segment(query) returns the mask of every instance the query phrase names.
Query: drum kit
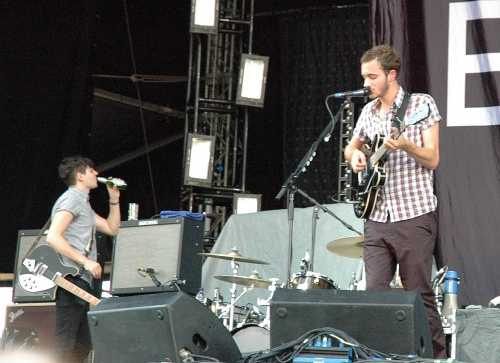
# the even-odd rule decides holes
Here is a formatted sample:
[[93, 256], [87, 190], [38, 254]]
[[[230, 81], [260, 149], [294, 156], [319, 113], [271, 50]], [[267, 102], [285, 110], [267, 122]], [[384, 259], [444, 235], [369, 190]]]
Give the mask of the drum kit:
[[[206, 257], [227, 260], [231, 261], [232, 275], [222, 275], [214, 276], [215, 279], [232, 284], [230, 289], [231, 297], [229, 304], [219, 301], [212, 302], [212, 310], [222, 321], [224, 325], [231, 333], [242, 353], [270, 349], [270, 305], [273, 295], [277, 288], [284, 287], [277, 284], [280, 279], [274, 278], [267, 280], [260, 277], [258, 271], [254, 270], [249, 276], [242, 276], [238, 274], [239, 266], [238, 262], [254, 264], [269, 265], [267, 262], [239, 255], [237, 248], [233, 248], [228, 254], [206, 253], [198, 253]], [[258, 299], [257, 304], [266, 308], [265, 318], [258, 323], [248, 322], [249, 312], [246, 317], [236, 325], [235, 316], [240, 308], [236, 304], [245, 294], [255, 288], [268, 290], [270, 296], [266, 299]], [[301, 272], [293, 274], [288, 287], [295, 289], [339, 289], [338, 285], [332, 280], [326, 276], [315, 272], [302, 270]], [[330, 242], [326, 248], [331, 252], [341, 256], [355, 258], [363, 256], [363, 238], [362, 236], [344, 238]], [[244, 286], [243, 290], [237, 297], [237, 285]], [[218, 290], [214, 299], [218, 300]], [[260, 314], [258, 308], [253, 308]]]

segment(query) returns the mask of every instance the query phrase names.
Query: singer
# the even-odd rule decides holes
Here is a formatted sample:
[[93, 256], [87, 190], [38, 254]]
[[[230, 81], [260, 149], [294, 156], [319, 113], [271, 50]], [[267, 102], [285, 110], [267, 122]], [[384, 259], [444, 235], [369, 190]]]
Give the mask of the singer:
[[[97, 261], [97, 254], [95, 236], [96, 230], [111, 236], [117, 235], [119, 230], [120, 216], [119, 198], [120, 192], [117, 186], [107, 186], [109, 197], [110, 210], [107, 219], [100, 216], [93, 211], [89, 203], [89, 191], [98, 187], [97, 177], [98, 172], [94, 170], [93, 162], [89, 159], [78, 156], [64, 158], [58, 168], [60, 176], [68, 187], [67, 191], [61, 195], [54, 205], [51, 216], [52, 222], [47, 235], [46, 241], [60, 256], [64, 264], [77, 267], [80, 271], [79, 275], [75, 277], [70, 275], [66, 277], [68, 281], [92, 294], [93, 280], [101, 278], [102, 268]], [[78, 297], [59, 287], [56, 294], [56, 330], [53, 339], [52, 350], [60, 362], [76, 362], [80, 363], [86, 360], [91, 348], [91, 339], [87, 319], [89, 304]]]
[[[400, 57], [396, 50], [387, 45], [379, 45], [365, 52], [361, 58], [361, 74], [364, 79], [364, 87], [370, 89], [370, 101], [363, 109], [356, 125], [353, 136], [343, 154], [356, 174], [367, 168], [367, 159], [362, 150], [363, 145], [370, 140], [377, 140], [377, 135], [383, 135], [383, 146], [388, 152], [385, 161], [385, 183], [374, 188], [376, 202], [370, 214], [366, 218], [364, 230], [364, 256], [367, 290], [391, 290], [390, 285], [398, 263], [400, 276], [405, 290], [414, 290], [419, 291], [424, 302], [430, 325], [435, 359], [447, 359], [445, 338], [440, 317], [436, 307], [434, 291], [431, 286], [433, 254], [436, 239], [437, 229], [434, 212], [437, 205], [437, 199], [433, 190], [434, 172], [439, 162], [439, 124], [441, 118], [434, 100], [430, 95], [417, 93], [407, 94], [399, 84], [398, 79], [401, 64]], [[424, 109], [428, 111], [420, 121], [401, 130], [392, 127], [396, 116], [400, 115], [400, 120], [415, 114]]]

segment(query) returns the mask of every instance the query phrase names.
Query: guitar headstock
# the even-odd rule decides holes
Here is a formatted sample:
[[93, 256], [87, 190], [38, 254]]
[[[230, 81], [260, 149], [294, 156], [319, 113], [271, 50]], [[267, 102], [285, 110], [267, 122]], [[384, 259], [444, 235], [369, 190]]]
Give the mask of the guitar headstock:
[[413, 125], [427, 118], [428, 118], [430, 112], [430, 108], [429, 104], [424, 104], [412, 114], [406, 118], [406, 123], [405, 127], [408, 126]]

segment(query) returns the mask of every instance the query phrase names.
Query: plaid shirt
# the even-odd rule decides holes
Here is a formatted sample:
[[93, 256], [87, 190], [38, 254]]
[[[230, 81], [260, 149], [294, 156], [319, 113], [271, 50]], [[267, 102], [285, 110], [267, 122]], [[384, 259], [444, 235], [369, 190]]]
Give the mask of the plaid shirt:
[[[403, 150], [399, 149], [389, 154], [386, 163], [387, 180], [384, 186], [380, 188], [374, 209], [369, 219], [379, 222], [386, 222], [389, 214], [392, 222], [410, 219], [434, 211], [437, 205], [437, 199], [433, 192], [433, 171], [419, 164]], [[382, 121], [379, 117], [380, 100], [376, 99], [365, 105], [356, 125], [353, 136], [364, 142], [374, 140], [376, 135], [388, 135], [392, 132], [390, 127], [398, 107], [402, 104], [405, 91], [400, 87], [398, 94], [391, 108]], [[425, 104], [429, 104], [430, 108], [429, 117], [418, 123], [407, 127], [403, 133], [404, 137], [418, 146], [423, 146], [423, 142], [421, 132], [430, 127], [441, 120], [437, 107], [432, 97], [426, 94], [412, 94], [406, 114], [406, 118]]]

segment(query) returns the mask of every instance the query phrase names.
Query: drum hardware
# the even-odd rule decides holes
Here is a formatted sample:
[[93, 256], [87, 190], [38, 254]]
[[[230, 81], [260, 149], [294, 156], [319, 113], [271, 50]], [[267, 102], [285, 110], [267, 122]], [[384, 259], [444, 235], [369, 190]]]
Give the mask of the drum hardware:
[[234, 323], [235, 307], [236, 302], [247, 293], [250, 289], [244, 286], [242, 293], [236, 298], [236, 290], [234, 282], [233, 286], [230, 290], [231, 294], [231, 303], [227, 305], [222, 306], [221, 313], [217, 318], [222, 319], [224, 325], [228, 330], [232, 331], [234, 327]]
[[361, 236], [347, 237], [343, 238], [332, 241], [327, 244], [328, 251], [343, 257], [354, 258], [358, 258], [363, 257], [364, 253], [363, 249], [364, 235], [359, 235]]
[[[231, 303], [223, 308], [221, 315], [224, 325], [230, 330], [232, 330], [234, 326], [234, 307], [236, 302], [249, 290], [253, 289], [253, 287], [263, 287], [265, 284], [265, 280], [261, 279], [255, 271], [256, 274], [246, 277], [238, 276], [239, 265], [236, 261], [248, 263], [263, 264], [269, 264], [269, 263], [255, 259], [245, 257], [239, 254], [237, 248], [233, 247], [230, 253], [226, 254], [204, 253], [197, 253], [200, 255], [208, 257], [212, 257], [231, 261], [231, 266], [233, 271], [233, 275], [214, 276], [216, 278], [233, 284], [230, 290], [231, 294]], [[241, 294], [236, 299], [236, 284], [240, 284], [246, 286]], [[247, 288], [248, 285], [251, 288]]]
[[269, 329], [270, 327], [270, 303], [277, 288], [277, 282], [280, 280], [277, 278], [271, 278], [269, 279], [271, 283], [268, 288], [269, 294], [270, 294], [268, 298], [264, 299], [258, 298], [257, 303], [260, 306], [266, 306], [266, 315], [264, 319], [259, 325], [260, 326]]
[[[231, 330], [234, 328], [234, 307], [236, 302], [247, 292], [256, 288], [268, 288], [271, 282], [263, 279], [258, 276], [258, 273], [255, 269], [252, 274], [247, 277], [243, 276], [231, 275], [224, 275], [214, 276], [214, 278], [222, 281], [229, 282], [233, 284], [232, 288], [230, 289], [231, 295], [231, 301], [230, 305], [225, 307], [225, 311], [223, 308], [223, 314], [226, 313], [223, 317], [223, 323]], [[236, 286], [237, 284], [245, 286], [243, 291], [241, 295], [236, 298]], [[226, 325], [227, 319], [227, 310], [229, 306], [229, 323]]]

